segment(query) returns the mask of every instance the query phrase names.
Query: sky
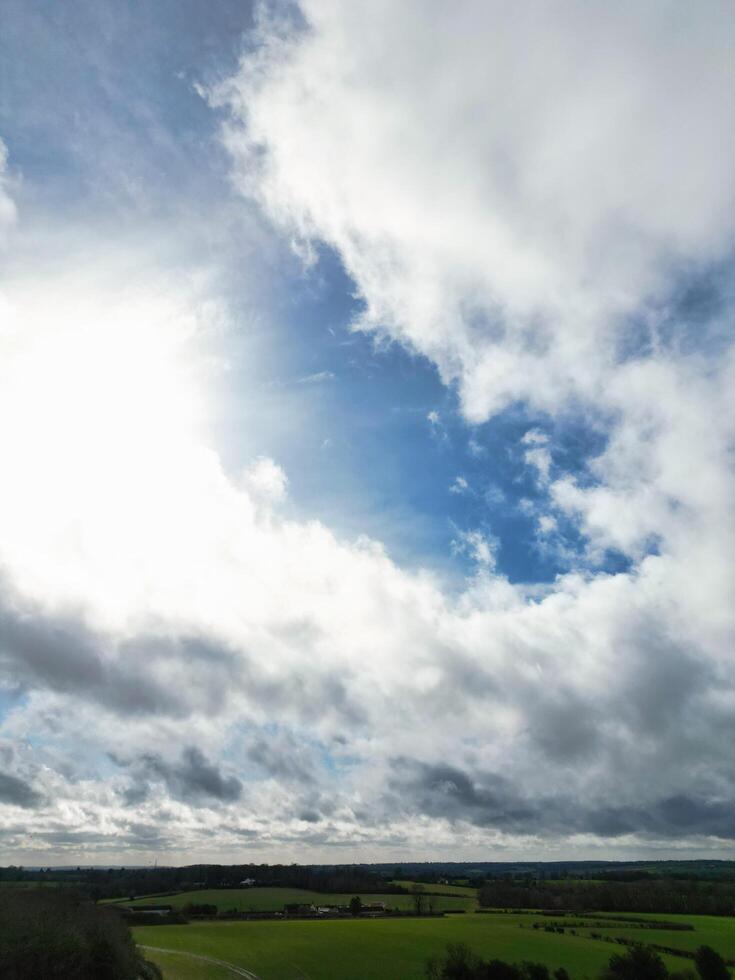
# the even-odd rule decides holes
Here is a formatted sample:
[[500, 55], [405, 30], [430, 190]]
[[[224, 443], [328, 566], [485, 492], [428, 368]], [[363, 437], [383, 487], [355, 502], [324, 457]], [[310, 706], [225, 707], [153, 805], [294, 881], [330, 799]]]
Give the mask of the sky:
[[0, 863], [73, 864], [735, 857], [735, 575], [735, 346], [734, 9], [728, 4], [489, 0], [280, 1], [4, 0], [0, 20]]

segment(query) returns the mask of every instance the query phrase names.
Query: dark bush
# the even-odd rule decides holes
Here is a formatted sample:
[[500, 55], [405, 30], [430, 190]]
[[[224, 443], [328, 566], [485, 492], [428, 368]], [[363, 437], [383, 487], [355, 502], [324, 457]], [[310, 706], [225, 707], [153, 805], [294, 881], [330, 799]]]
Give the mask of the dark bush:
[[666, 980], [668, 973], [665, 965], [661, 959], [654, 951], [642, 946], [637, 946], [628, 953], [615, 955], [610, 959], [609, 966], [602, 976], [607, 980]]
[[695, 953], [695, 963], [701, 980], [729, 980], [730, 975], [724, 960], [715, 950], [708, 946], [700, 946]]

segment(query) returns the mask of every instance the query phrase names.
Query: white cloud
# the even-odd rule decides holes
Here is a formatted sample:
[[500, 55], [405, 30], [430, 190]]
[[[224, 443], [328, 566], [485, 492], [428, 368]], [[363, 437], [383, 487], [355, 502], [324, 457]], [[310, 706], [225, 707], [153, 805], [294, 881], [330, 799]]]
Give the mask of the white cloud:
[[498, 546], [497, 541], [477, 530], [459, 532], [453, 543], [453, 547], [456, 553], [466, 553], [481, 566], [491, 569], [495, 566], [496, 560], [495, 556]]
[[0, 246], [5, 244], [9, 230], [15, 223], [17, 219], [17, 209], [10, 192], [10, 183], [7, 172], [8, 168], [8, 154], [6, 144], [0, 138]]
[[[587, 413], [609, 438], [583, 479], [550, 471], [550, 445], [527, 433], [524, 451], [547, 484], [552, 507], [579, 523], [593, 556], [618, 548], [634, 561], [625, 575], [591, 574], [586, 566], [547, 585], [516, 586], [494, 572], [495, 543], [477, 531], [460, 533], [455, 544], [478, 563], [478, 574], [455, 594], [428, 572], [400, 569], [377, 541], [341, 541], [321, 522], [296, 522], [277, 509], [287, 482], [276, 461], [260, 459], [237, 484], [225, 471], [206, 426], [210, 379], [202, 375], [199, 343], [218, 307], [182, 282], [65, 270], [10, 287], [0, 340], [0, 567], [4, 576], [0, 670], [27, 692], [0, 732], [22, 748], [8, 763], [14, 777], [46, 799], [18, 826], [15, 804], [0, 807], [0, 829], [15, 855], [55, 845], [55, 829], [100, 833], [99, 853], [109, 853], [133, 814], [174, 837], [156, 850], [230, 851], [250, 832], [275, 856], [305, 838], [300, 813], [318, 813], [316, 849], [332, 843], [389, 847], [386, 824], [402, 848], [517, 845], [524, 840], [614, 839], [625, 827], [634, 840], [682, 838], [712, 848], [735, 832], [707, 815], [707, 802], [735, 800], [730, 754], [735, 679], [732, 666], [733, 360], [731, 350], [687, 349], [658, 330], [649, 303], [665, 305], [673, 268], [723, 257], [732, 241], [732, 21], [722, 8], [691, 7], [674, 19], [660, 7], [467, 3], [459, 9], [424, 2], [353, 4], [314, 0], [303, 5], [311, 30], [278, 36], [265, 24], [262, 44], [219, 95], [233, 110], [226, 134], [240, 184], [295, 241], [325, 240], [337, 250], [367, 305], [360, 326], [387, 334], [435, 361], [447, 383], [456, 383], [467, 420], [480, 422], [518, 399], [553, 416]], [[282, 744], [314, 745], [297, 770], [277, 772], [271, 755], [257, 749], [277, 723]], [[661, 816], [664, 803], [684, 797], [703, 801], [702, 819], [686, 828]], [[619, 357], [633, 311], [651, 343], [632, 357]], [[112, 773], [79, 749], [119, 752], [123, 716], [126, 756]], [[179, 799], [189, 777], [215, 789], [209, 804]], [[456, 798], [432, 792], [445, 767], [455, 773]], [[250, 783], [243, 799], [233, 803], [233, 778]], [[151, 744], [166, 746], [157, 761], [139, 762]], [[441, 433], [439, 412], [426, 418]]]
[[255, 497], [263, 500], [268, 505], [272, 506], [281, 502], [286, 498], [288, 479], [282, 468], [271, 459], [266, 457], [260, 457], [251, 466], [245, 474], [245, 485]]
[[[456, 17], [437, 4], [380, 2], [363, 11], [326, 0], [306, 0], [301, 6], [310, 30], [289, 32], [280, 21], [262, 28], [267, 41], [214, 96], [234, 109], [226, 135], [242, 186], [293, 234], [324, 239], [338, 250], [368, 305], [360, 325], [391, 334], [436, 360], [446, 379], [459, 379], [465, 412], [480, 420], [517, 398], [528, 398], [541, 407], [553, 407], [564, 394], [595, 395], [615, 355], [621, 317], [667, 286], [672, 261], [712, 259], [725, 254], [732, 241], [733, 182], [725, 161], [735, 145], [735, 129], [727, 95], [735, 87], [731, 51], [733, 16], [718, 6], [692, 8], [674, 19], [664, 7], [619, 6], [604, 13], [581, 2], [525, 11], [502, 3], [467, 3]], [[413, 39], [407, 56], [404, 37]]]
[[[478, 607], [452, 634], [468, 643], [469, 620], [484, 622], [483, 646], [503, 695], [516, 748], [528, 737], [540, 753], [561, 751], [560, 718], [584, 710], [592, 720], [584, 742], [596, 766], [577, 764], [573, 780], [595, 794], [593, 769], [630, 796], [692, 791], [670, 765], [675, 744], [704, 774], [703, 708], [686, 707], [675, 736], [661, 718], [626, 783], [601, 743], [632, 738], [632, 714], [604, 686], [648, 691], [635, 710], [643, 729], [659, 716], [663, 688], [677, 689], [676, 671], [715, 676], [731, 692], [723, 657], [734, 627], [731, 609], [734, 483], [731, 458], [733, 405], [732, 303], [719, 318], [715, 339], [680, 302], [682, 281], [728, 259], [734, 241], [734, 185], [723, 148], [735, 149], [733, 14], [719, 6], [698, 6], [673, 17], [667, 6], [555, 4], [525, 9], [502, 3], [467, 3], [458, 10], [417, 2], [371, 4], [368, 10], [325, 0], [304, 0], [305, 30], [263, 23], [262, 44], [213, 98], [232, 110], [224, 136], [235, 163], [235, 181], [287, 232], [326, 242], [338, 251], [366, 304], [358, 327], [391, 336], [435, 361], [445, 382], [456, 384], [467, 421], [481, 422], [517, 401], [556, 418], [587, 421], [608, 441], [582, 475], [552, 473], [551, 443], [536, 429], [524, 436], [526, 459], [549, 492], [549, 504], [579, 523], [593, 561], [618, 548], [635, 563], [628, 575], [566, 576], [536, 603], [499, 581], [483, 577], [463, 600]], [[530, 660], [527, 681], [509, 681], [510, 660], [519, 643], [535, 650], [546, 694], [535, 690]], [[518, 751], [513, 765], [531, 781], [539, 778], [539, 758]], [[650, 687], [652, 661], [661, 672], [659, 692]], [[524, 726], [535, 705], [546, 722]], [[513, 625], [494, 617], [507, 601]]]
[[550, 534], [557, 530], [557, 521], [552, 515], [544, 514], [538, 518], [538, 524], [539, 532], [544, 535]]
[[318, 384], [334, 380], [335, 374], [330, 371], [323, 371], [311, 374], [298, 379], [298, 383], [307, 384]]
[[454, 481], [449, 488], [449, 492], [458, 495], [467, 494], [470, 490], [468, 482], [464, 476], [457, 475]]
[[549, 450], [544, 447], [539, 446], [525, 451], [524, 456], [525, 462], [536, 470], [538, 479], [542, 483], [549, 483], [552, 460]]
[[549, 441], [548, 436], [544, 433], [535, 429], [529, 429], [524, 435], [521, 441], [523, 444], [534, 445], [546, 445]]

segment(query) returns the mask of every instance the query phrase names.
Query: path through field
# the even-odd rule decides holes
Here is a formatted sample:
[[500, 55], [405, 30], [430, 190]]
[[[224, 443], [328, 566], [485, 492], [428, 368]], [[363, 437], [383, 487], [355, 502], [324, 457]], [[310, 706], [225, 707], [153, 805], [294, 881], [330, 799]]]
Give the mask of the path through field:
[[139, 945], [139, 948], [155, 952], [177, 955], [206, 962], [215, 965], [220, 966], [231, 971], [234, 975], [245, 978], [248, 980], [260, 980], [262, 979], [252, 972], [225, 961], [204, 955], [191, 953], [180, 950], [158, 947], [147, 945]]

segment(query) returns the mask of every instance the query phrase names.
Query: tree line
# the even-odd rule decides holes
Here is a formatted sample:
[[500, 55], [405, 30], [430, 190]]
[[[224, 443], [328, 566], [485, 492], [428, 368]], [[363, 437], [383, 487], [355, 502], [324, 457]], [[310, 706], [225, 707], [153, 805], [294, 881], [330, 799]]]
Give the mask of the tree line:
[[563, 882], [506, 880], [496, 879], [486, 882], [478, 892], [479, 905], [490, 908], [527, 909], [533, 908], [554, 911], [618, 911], [729, 915], [735, 914], [735, 883], [724, 881], [701, 881], [673, 878], [649, 880], [592, 882], [583, 880], [568, 880]]
[[67, 885], [95, 900], [187, 891], [196, 889], [237, 888], [243, 880], [252, 879], [260, 886], [296, 888], [320, 892], [343, 893], [367, 892], [403, 893], [404, 889], [391, 884], [379, 875], [358, 866], [319, 866], [244, 864], [240, 865], [194, 865], [183, 867], [24, 869], [19, 867], [0, 868], [0, 881]]

